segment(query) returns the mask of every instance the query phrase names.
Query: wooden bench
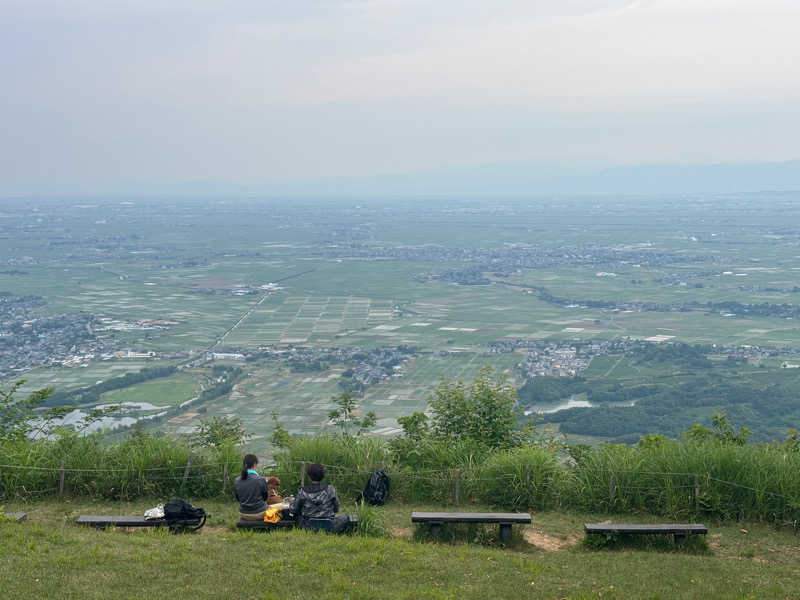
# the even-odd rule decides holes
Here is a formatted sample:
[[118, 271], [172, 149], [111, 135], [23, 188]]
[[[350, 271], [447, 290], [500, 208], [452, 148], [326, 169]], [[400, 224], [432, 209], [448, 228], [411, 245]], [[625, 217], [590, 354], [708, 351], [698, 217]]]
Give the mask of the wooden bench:
[[587, 535], [598, 534], [605, 534], [610, 535], [614, 534], [635, 535], [673, 535], [674, 541], [676, 545], [680, 545], [688, 535], [699, 534], [707, 534], [707, 527], [702, 524], [607, 524], [599, 523], [597, 524], [585, 524], [585, 531]]
[[237, 528], [250, 530], [270, 532], [279, 529], [290, 529], [296, 527], [296, 522], [290, 519], [286, 520], [281, 520], [275, 523], [256, 520], [248, 520], [238, 519], [236, 526]]
[[[298, 525], [294, 519], [284, 519], [275, 523], [253, 520], [248, 520], [238, 519], [236, 528], [259, 531], [273, 531], [279, 529], [291, 529]], [[324, 531], [328, 532], [332, 531], [332, 521], [328, 519], [313, 519], [308, 521], [307, 528], [316, 531]], [[356, 526], [358, 522], [358, 517], [354, 515], [349, 515], [349, 525], [346, 529], [350, 529]]]
[[500, 541], [506, 545], [511, 539], [511, 526], [515, 524], [531, 524], [531, 516], [527, 513], [460, 513], [438, 512], [422, 512], [414, 511], [411, 517], [412, 523], [428, 523], [431, 527], [431, 532], [435, 537], [440, 534], [442, 527], [445, 523], [495, 523], [499, 524]]
[[4, 514], [5, 517], [19, 523], [27, 519], [27, 513], [21, 512], [11, 512], [9, 513], [0, 513], [0, 514]]
[[157, 527], [168, 526], [171, 531], [196, 531], [203, 527], [206, 521], [208, 514], [199, 519], [190, 520], [184, 521], [176, 525], [169, 525], [166, 519], [146, 519], [142, 516], [108, 516], [82, 515], [75, 520], [76, 524], [90, 526], [98, 529], [103, 530], [110, 526], [119, 527], [156, 528]]

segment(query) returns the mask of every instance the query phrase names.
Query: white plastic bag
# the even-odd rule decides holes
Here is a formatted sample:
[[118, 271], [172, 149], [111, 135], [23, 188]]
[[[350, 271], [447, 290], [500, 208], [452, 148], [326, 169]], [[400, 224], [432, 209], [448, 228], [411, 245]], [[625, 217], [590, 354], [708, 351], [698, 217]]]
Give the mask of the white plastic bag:
[[159, 505], [144, 512], [144, 516], [146, 520], [152, 520], [164, 518], [165, 514], [163, 504], [159, 504]]

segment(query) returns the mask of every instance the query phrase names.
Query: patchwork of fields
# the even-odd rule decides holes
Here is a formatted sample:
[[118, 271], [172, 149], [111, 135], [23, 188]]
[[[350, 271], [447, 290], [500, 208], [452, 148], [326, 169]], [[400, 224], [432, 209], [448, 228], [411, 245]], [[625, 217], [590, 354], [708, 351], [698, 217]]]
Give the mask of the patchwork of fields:
[[[556, 343], [621, 339], [783, 348], [790, 363], [800, 342], [800, 319], [702, 309], [706, 302], [783, 307], [797, 305], [800, 298], [800, 232], [786, 224], [800, 215], [795, 197], [777, 196], [757, 205], [752, 198], [674, 198], [671, 207], [628, 199], [595, 201], [572, 199], [507, 202], [491, 206], [445, 201], [369, 205], [297, 203], [293, 206], [244, 200], [239, 203], [109, 203], [91, 208], [50, 204], [10, 207], [3, 221], [0, 248], [10, 268], [0, 273], [0, 289], [16, 296], [43, 296], [42, 315], [93, 314], [93, 333], [113, 345], [115, 355], [82, 357], [75, 365], [22, 368], [4, 384], [25, 376], [25, 391], [47, 386], [70, 391], [157, 364], [180, 366], [179, 374], [160, 383], [151, 381], [103, 395], [103, 400], [177, 406], [197, 396], [213, 379], [207, 353], [262, 354], [258, 360], [230, 362], [244, 370], [232, 394], [199, 404], [191, 403], [158, 427], [185, 433], [210, 414], [235, 415], [262, 441], [271, 427], [273, 412], [293, 434], [325, 429], [332, 396], [341, 391], [342, 374], [353, 365], [334, 362], [315, 372], [294, 372], [283, 362], [263, 358], [263, 351], [291, 348], [383, 348], [412, 345], [419, 353], [390, 378], [365, 388], [361, 410], [374, 410], [379, 418], [377, 433], [394, 434], [398, 417], [426, 408], [427, 400], [440, 377], [468, 379], [487, 363], [522, 384], [521, 353], [492, 354], [493, 341], [544, 340]], [[625, 378], [642, 376], [630, 362], [602, 356], [592, 361], [587, 374]], [[488, 285], [465, 285], [432, 277], [478, 266]], [[663, 305], [664, 309], [613, 308], [614, 303]], [[548, 301], [537, 289], [567, 302]], [[672, 309], [690, 301], [693, 311]]]

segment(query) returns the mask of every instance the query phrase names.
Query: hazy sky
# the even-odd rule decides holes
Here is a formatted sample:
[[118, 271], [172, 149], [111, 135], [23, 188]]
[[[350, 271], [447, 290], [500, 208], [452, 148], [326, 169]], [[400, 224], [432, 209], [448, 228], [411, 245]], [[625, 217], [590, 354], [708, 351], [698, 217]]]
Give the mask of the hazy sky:
[[777, 0], [175, 0], [0, 0], [0, 195], [52, 190], [101, 191], [139, 182], [171, 182], [208, 179], [252, 183], [278, 178], [395, 173], [464, 165], [511, 162], [553, 162], [583, 164], [704, 163], [800, 159], [800, 0]]

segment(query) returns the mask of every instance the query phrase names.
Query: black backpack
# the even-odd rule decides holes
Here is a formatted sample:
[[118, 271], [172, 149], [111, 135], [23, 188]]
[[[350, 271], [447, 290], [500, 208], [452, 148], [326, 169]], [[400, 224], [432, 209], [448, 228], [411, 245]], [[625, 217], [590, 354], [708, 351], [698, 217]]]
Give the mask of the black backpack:
[[164, 505], [164, 517], [170, 529], [175, 530], [190, 528], [195, 529], [199, 529], [205, 524], [206, 516], [204, 509], [195, 507], [188, 502], [180, 498], [173, 498]]
[[382, 470], [377, 470], [371, 474], [364, 491], [360, 498], [372, 505], [384, 505], [388, 498], [390, 489], [390, 481], [388, 475]]

